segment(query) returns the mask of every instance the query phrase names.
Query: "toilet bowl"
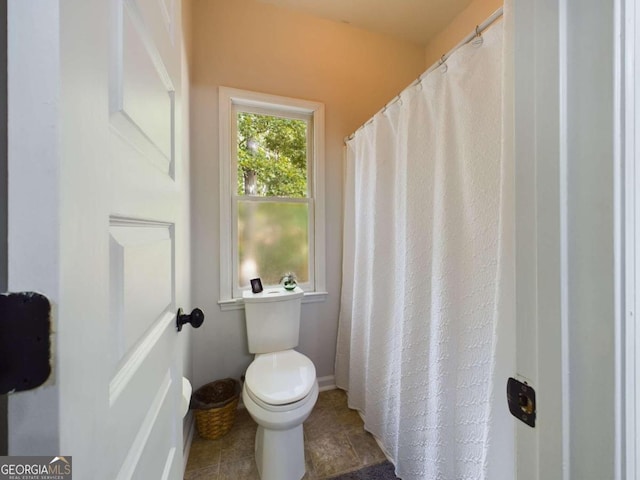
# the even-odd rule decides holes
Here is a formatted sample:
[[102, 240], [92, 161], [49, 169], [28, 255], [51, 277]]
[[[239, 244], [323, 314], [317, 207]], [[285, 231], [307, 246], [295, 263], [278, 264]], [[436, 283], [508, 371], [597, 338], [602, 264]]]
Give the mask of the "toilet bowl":
[[286, 350], [257, 355], [247, 370], [242, 394], [245, 407], [258, 426], [255, 441], [255, 456], [258, 472], [262, 480], [299, 480], [305, 475], [305, 468], [303, 434], [303, 422], [307, 419], [315, 404], [318, 396], [318, 387], [314, 365], [307, 357], [294, 350]]

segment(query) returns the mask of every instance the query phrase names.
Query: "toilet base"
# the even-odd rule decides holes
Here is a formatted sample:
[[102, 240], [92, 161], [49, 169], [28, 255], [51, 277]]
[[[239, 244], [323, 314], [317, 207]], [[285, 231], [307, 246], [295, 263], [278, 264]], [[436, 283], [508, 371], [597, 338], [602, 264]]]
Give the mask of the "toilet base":
[[279, 406], [262, 406], [257, 403], [250, 390], [249, 385], [245, 382], [242, 393], [243, 401], [247, 410], [258, 426], [255, 439], [255, 460], [261, 480], [301, 480], [305, 473], [305, 463], [303, 429], [303, 423], [309, 416], [317, 400], [319, 391], [317, 381], [315, 381], [308, 395], [298, 402]]
[[258, 426], [255, 441], [255, 458], [257, 467], [261, 480], [300, 480], [306, 472], [305, 463], [303, 433], [303, 427], [301, 423], [296, 427], [286, 430], [273, 430]]

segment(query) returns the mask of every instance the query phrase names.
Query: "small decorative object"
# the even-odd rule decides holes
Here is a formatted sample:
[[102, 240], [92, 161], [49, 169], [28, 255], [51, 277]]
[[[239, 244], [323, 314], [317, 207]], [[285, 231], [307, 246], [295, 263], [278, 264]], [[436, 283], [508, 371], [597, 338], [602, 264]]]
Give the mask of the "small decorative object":
[[255, 294], [259, 293], [263, 291], [263, 287], [260, 278], [256, 278], [250, 280], [252, 292]]
[[283, 276], [280, 281], [283, 285], [286, 290], [294, 290], [297, 285], [296, 277], [294, 273], [290, 272], [286, 272]]

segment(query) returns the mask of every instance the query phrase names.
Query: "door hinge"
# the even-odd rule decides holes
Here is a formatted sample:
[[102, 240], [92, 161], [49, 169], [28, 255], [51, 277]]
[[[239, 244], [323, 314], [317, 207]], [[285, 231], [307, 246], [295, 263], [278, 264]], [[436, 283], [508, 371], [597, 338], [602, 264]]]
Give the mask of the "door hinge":
[[51, 308], [49, 300], [43, 295], [32, 292], [0, 294], [0, 394], [4, 394], [32, 389], [42, 385], [48, 378], [51, 372], [50, 357], [50, 314]]

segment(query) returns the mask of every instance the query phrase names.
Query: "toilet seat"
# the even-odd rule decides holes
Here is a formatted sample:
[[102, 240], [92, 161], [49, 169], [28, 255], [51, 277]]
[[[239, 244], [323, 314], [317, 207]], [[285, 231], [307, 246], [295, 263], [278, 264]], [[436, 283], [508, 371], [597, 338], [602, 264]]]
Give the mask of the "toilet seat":
[[298, 402], [306, 397], [311, 391], [313, 386], [316, 382], [316, 374], [315, 367], [310, 359], [294, 350], [283, 351], [256, 355], [254, 360], [248, 367], [245, 378], [245, 386], [248, 392], [257, 403], [264, 405], [264, 408], [279, 407]]
[[280, 405], [274, 405], [266, 403], [256, 396], [246, 384], [244, 386], [244, 390], [246, 394], [255, 404], [266, 412], [271, 412], [276, 414], [290, 412], [304, 407], [309, 401], [314, 401], [314, 405], [317, 398], [317, 388], [315, 385], [318, 382], [314, 382], [314, 385], [307, 396], [297, 401]]

